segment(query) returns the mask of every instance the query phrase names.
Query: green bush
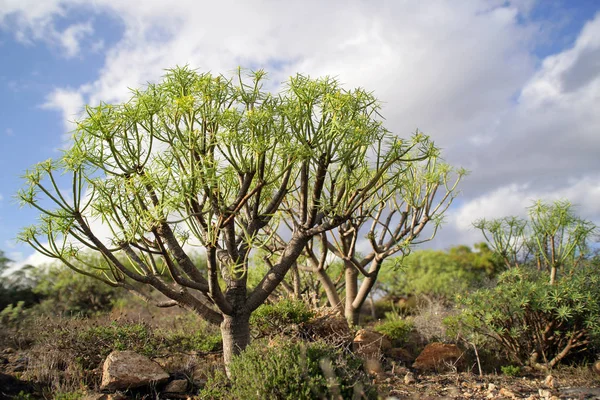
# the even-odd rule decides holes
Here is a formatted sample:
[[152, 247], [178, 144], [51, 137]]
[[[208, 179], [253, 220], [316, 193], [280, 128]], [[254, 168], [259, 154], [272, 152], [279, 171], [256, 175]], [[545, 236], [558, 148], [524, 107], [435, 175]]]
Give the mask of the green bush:
[[[33, 288], [34, 292], [43, 299], [37, 307], [41, 313], [52, 314], [90, 316], [110, 311], [117, 300], [127, 293], [123, 289], [112, 287], [105, 284], [92, 277], [76, 273], [67, 267], [59, 263], [55, 263], [35, 270], [33, 277], [35, 284]], [[87, 265], [79, 265], [80, 268], [92, 274], [102, 274]], [[91, 259], [90, 263], [100, 263], [100, 261]]]
[[536, 368], [551, 368], [567, 357], [586, 350], [600, 343], [600, 276], [598, 268], [591, 263], [568, 274], [563, 274], [554, 284], [550, 283], [546, 275], [525, 267], [515, 267], [501, 274], [496, 288], [484, 289], [458, 299], [463, 308], [462, 313], [450, 321], [451, 326], [460, 334], [474, 337], [478, 335], [494, 340], [505, 350], [508, 357], [514, 362], [520, 365], [530, 365]]
[[393, 342], [394, 346], [400, 347], [406, 343], [410, 334], [414, 327], [412, 321], [402, 318], [396, 314], [392, 313], [386, 313], [386, 320], [382, 321], [374, 327], [375, 331], [384, 335]]
[[250, 322], [252, 327], [257, 330], [260, 336], [269, 336], [275, 334], [286, 334], [297, 330], [298, 326], [309, 321], [315, 314], [313, 310], [305, 303], [298, 300], [284, 299], [272, 304], [265, 304], [261, 306], [252, 314]]
[[[390, 295], [396, 296], [411, 295], [421, 295], [442, 300], [452, 300], [456, 293], [460, 293], [480, 287], [488, 280], [496, 275], [502, 268], [501, 260], [490, 249], [485, 243], [475, 244], [475, 251], [466, 246], [455, 246], [447, 251], [435, 250], [418, 250], [404, 257], [401, 261], [392, 259], [383, 268], [377, 283], [378, 288]], [[391, 264], [396, 263], [395, 268]]]
[[271, 346], [265, 346], [264, 342], [256, 341], [238, 356], [233, 359], [229, 367], [231, 376], [229, 382], [223, 374], [217, 374], [210, 379], [200, 397], [206, 399], [302, 399], [331, 398], [358, 399], [362, 398], [373, 399], [377, 398], [375, 390], [370, 386], [368, 376], [363, 370], [362, 361], [354, 356], [339, 349], [320, 342], [304, 343], [284, 339]]
[[196, 315], [191, 313], [186, 313], [175, 318], [170, 328], [157, 330], [156, 334], [164, 338], [165, 346], [172, 352], [191, 352], [193, 351], [206, 353], [221, 350], [222, 346], [222, 339], [219, 329]]
[[519, 376], [521, 372], [521, 367], [512, 365], [508, 365], [506, 366], [502, 366], [501, 369], [502, 373], [505, 375], [513, 377]]
[[71, 332], [64, 332], [65, 345], [69, 345], [68, 341], [71, 341], [70, 345], [77, 348], [76, 353], [84, 367], [95, 367], [111, 352], [115, 350], [131, 350], [150, 357], [157, 355], [158, 351], [164, 347], [164, 339], [157, 336], [147, 324], [143, 323], [120, 323], [114, 322], [109, 325], [101, 325], [90, 327], [79, 332], [73, 336]]

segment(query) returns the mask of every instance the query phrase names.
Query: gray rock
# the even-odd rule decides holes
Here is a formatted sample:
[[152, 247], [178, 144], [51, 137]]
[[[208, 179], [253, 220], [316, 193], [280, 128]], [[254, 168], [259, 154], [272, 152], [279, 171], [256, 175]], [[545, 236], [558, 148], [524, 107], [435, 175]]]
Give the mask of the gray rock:
[[109, 391], [122, 390], [166, 382], [170, 376], [156, 363], [144, 356], [131, 351], [113, 351], [105, 360], [103, 368], [102, 380], [100, 389]]
[[163, 392], [168, 393], [184, 393], [187, 391], [188, 381], [184, 379], [180, 379], [178, 380], [174, 380], [168, 383], [166, 386], [163, 390]]

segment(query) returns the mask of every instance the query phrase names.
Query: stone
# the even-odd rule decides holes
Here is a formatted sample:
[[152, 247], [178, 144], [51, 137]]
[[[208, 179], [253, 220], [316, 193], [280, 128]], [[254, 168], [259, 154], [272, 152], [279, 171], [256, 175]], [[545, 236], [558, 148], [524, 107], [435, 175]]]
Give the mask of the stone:
[[517, 395], [513, 392], [505, 388], [501, 388], [499, 391], [499, 396], [503, 398], [517, 399]]
[[166, 382], [170, 376], [155, 362], [144, 356], [131, 351], [113, 351], [106, 359], [103, 366], [102, 380], [100, 389], [109, 391], [122, 390]]
[[188, 381], [184, 379], [177, 379], [179, 380], [174, 380], [168, 383], [163, 390], [163, 392], [168, 393], [185, 393], [187, 390], [188, 385]]
[[353, 343], [353, 351], [360, 356], [368, 360], [371, 359], [378, 359], [384, 351], [391, 349], [391, 342], [383, 335], [379, 333], [364, 329], [360, 329], [355, 336]]
[[454, 367], [458, 368], [462, 367], [463, 355], [463, 351], [454, 344], [445, 344], [436, 342], [427, 345], [419, 355], [413, 364], [413, 368], [423, 371], [440, 371]]
[[592, 369], [597, 375], [600, 375], [600, 359], [593, 364]]
[[409, 351], [403, 348], [391, 348], [383, 352], [387, 357], [391, 359], [408, 365], [414, 362], [415, 358]]

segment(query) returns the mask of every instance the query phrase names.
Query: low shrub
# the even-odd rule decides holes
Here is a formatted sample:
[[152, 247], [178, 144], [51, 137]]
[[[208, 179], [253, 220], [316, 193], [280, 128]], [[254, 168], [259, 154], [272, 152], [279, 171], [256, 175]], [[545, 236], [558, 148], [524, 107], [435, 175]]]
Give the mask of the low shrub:
[[410, 333], [414, 329], [414, 325], [412, 321], [401, 317], [394, 313], [386, 313], [386, 319], [378, 324], [374, 326], [375, 331], [384, 335], [391, 340], [394, 346], [399, 347], [403, 346], [408, 341]]
[[313, 342], [309, 343], [293, 341], [289, 339], [282, 339], [267, 346], [261, 341], [256, 341], [238, 356], [234, 358], [229, 366], [231, 379], [227, 380], [223, 372], [213, 375], [199, 396], [203, 399], [311, 399], [318, 398], [373, 399], [377, 398], [376, 391], [370, 386], [368, 375], [364, 372], [362, 361], [351, 354], [321, 342]]
[[257, 337], [287, 334], [296, 332], [299, 326], [309, 321], [316, 313], [305, 303], [299, 300], [284, 299], [272, 304], [265, 304], [261, 306], [252, 314], [250, 322], [252, 327], [257, 333]]
[[502, 373], [505, 375], [513, 377], [519, 376], [521, 372], [521, 367], [512, 365], [508, 365], [506, 366], [502, 366], [501, 369]]
[[509, 358], [518, 365], [529, 365], [535, 368], [551, 368], [570, 356], [600, 345], [600, 275], [595, 267], [591, 266], [563, 275], [552, 285], [546, 275], [525, 267], [513, 268], [500, 275], [497, 287], [481, 290], [458, 299], [463, 308], [461, 313], [454, 321], [450, 321], [457, 332], [465, 336], [473, 336], [477, 335], [496, 341], [504, 350]]

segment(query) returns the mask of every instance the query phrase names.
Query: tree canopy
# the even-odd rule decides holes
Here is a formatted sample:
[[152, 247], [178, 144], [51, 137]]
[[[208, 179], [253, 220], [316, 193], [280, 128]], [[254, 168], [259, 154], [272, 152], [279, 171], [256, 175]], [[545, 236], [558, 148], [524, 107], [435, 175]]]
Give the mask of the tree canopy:
[[[417, 133], [405, 141], [383, 128], [377, 99], [364, 89], [344, 90], [334, 78], [313, 79], [300, 74], [289, 79], [278, 94], [263, 90], [266, 72], [238, 70], [233, 78], [197, 72], [185, 66], [168, 70], [162, 82], [133, 91], [131, 100], [121, 104], [102, 104], [85, 107], [86, 116], [77, 123], [70, 148], [59, 158], [40, 163], [25, 174], [26, 186], [18, 193], [22, 203], [37, 208], [41, 213], [40, 223], [23, 230], [19, 238], [47, 256], [58, 259], [79, 273], [90, 274], [76, 263], [86, 263], [82, 248], [94, 250], [108, 262], [92, 274], [108, 284], [136, 290], [134, 282], [150, 285], [170, 299], [160, 306], [177, 305], [191, 309], [213, 323], [221, 325], [226, 360], [249, 343], [248, 316], [269, 297], [301, 255], [312, 238], [353, 221], [371, 218], [381, 205], [407, 185], [432, 180], [432, 174], [406, 175], [417, 163], [435, 164], [440, 152], [426, 135]], [[268, 248], [276, 232], [284, 241], [271, 255], [269, 268], [253, 290], [249, 290], [247, 280], [252, 251]], [[207, 254], [206, 268], [198, 268], [188, 254], [188, 246], [200, 246]], [[64, 174], [70, 175], [69, 193], [62, 190], [58, 182]], [[423, 216], [431, 211], [425, 206]]]

